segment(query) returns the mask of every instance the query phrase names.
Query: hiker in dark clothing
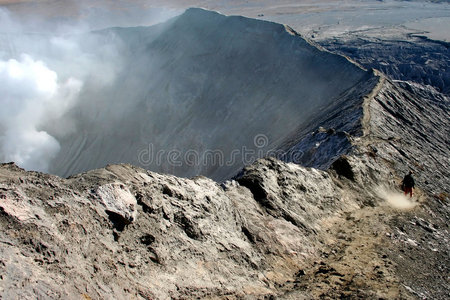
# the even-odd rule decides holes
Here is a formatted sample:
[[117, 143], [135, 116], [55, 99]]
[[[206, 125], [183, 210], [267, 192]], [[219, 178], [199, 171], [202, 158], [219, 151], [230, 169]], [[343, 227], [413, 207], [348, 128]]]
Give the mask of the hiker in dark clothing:
[[404, 192], [405, 196], [409, 193], [411, 198], [413, 194], [413, 188], [415, 187], [415, 183], [411, 170], [404, 178], [402, 182], [402, 188]]

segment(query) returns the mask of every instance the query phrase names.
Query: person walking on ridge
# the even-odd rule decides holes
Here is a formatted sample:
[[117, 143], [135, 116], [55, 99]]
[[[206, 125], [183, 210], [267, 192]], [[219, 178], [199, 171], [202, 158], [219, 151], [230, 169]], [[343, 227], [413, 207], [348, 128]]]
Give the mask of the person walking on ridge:
[[409, 192], [411, 198], [413, 194], [413, 188], [415, 187], [415, 183], [414, 179], [412, 175], [412, 171], [408, 171], [410, 172], [406, 175], [405, 176], [402, 182], [402, 187], [405, 197]]

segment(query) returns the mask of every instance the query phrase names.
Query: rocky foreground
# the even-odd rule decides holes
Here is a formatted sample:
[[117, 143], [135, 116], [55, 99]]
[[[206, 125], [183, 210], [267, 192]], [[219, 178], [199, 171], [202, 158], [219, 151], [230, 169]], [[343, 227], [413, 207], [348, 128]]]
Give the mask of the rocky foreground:
[[[12, 163], [0, 166], [0, 294], [3, 299], [308, 299], [446, 299], [449, 294], [449, 170], [449, 100], [432, 89], [406, 82], [392, 82], [380, 76], [378, 86], [362, 102], [363, 115], [359, 121], [360, 133], [345, 135], [352, 146], [325, 171], [304, 167], [272, 158], [262, 159], [247, 167], [233, 180], [220, 184], [204, 177], [188, 179], [154, 173], [129, 165], [112, 165], [65, 179], [36, 172], [27, 172]], [[418, 188], [412, 201], [401, 196], [398, 185], [408, 168], [414, 169]], [[333, 135], [343, 135], [332, 128], [315, 128], [322, 144], [332, 140]]]

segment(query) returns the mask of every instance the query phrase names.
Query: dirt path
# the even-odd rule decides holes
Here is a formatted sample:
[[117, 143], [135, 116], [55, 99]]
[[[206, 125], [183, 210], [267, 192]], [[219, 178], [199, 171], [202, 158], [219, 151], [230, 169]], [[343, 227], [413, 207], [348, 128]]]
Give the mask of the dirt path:
[[[311, 268], [305, 271], [294, 290], [287, 293], [284, 299], [299, 299], [306, 294], [315, 299], [416, 299], [398, 279], [396, 262], [392, 258], [392, 251], [388, 250], [393, 238], [393, 231], [389, 224], [397, 215], [407, 212], [412, 212], [411, 208], [406, 210], [393, 207], [388, 201], [378, 206], [372, 207], [368, 206], [344, 213], [344, 218], [338, 217], [326, 221], [327, 227], [327, 241], [321, 256], [318, 260], [311, 263]], [[415, 198], [419, 202], [425, 199], [420, 195]]]

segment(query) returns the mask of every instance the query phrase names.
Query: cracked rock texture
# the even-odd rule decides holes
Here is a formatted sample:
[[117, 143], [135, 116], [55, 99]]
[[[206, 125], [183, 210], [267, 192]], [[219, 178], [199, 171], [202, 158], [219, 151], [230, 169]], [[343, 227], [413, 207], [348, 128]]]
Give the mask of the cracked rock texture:
[[[36, 172], [26, 172], [12, 163], [0, 166], [0, 277], [0, 293], [3, 299], [130, 299], [270, 299], [354, 298], [415, 299], [445, 299], [448, 294], [449, 252], [448, 211], [448, 146], [448, 99], [416, 84], [391, 81], [381, 76], [371, 95], [361, 100], [360, 130], [346, 136], [352, 146], [325, 171], [305, 167], [271, 158], [262, 159], [247, 167], [233, 180], [220, 184], [204, 177], [188, 179], [155, 173], [129, 165], [112, 165], [65, 179]], [[417, 187], [413, 200], [401, 197], [398, 184], [409, 167], [416, 171]], [[327, 129], [326, 134], [337, 134]], [[422, 134], [425, 127], [429, 135]]]

